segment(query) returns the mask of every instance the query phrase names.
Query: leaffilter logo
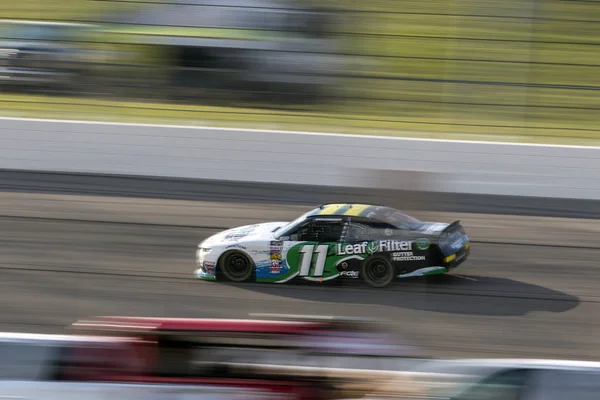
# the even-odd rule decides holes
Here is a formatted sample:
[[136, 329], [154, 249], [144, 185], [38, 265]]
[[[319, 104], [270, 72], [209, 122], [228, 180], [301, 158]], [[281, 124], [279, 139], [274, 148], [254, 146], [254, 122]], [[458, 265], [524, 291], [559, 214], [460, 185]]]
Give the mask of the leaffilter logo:
[[419, 239], [414, 242], [415, 243], [415, 247], [419, 250], [427, 250], [430, 246], [430, 242], [428, 239], [424, 238], [423, 239]]
[[370, 242], [366, 247], [366, 249], [365, 250], [368, 255], [371, 255], [378, 251], [378, 243], [376, 242]]

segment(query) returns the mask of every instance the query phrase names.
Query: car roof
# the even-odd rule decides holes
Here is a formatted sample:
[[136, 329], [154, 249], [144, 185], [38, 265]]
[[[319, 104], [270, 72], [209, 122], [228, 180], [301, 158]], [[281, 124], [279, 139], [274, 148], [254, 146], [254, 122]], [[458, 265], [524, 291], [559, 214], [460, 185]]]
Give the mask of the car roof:
[[397, 211], [389, 207], [381, 205], [357, 203], [328, 203], [321, 205], [310, 213], [310, 216], [346, 216], [363, 217], [368, 218], [367, 215], [375, 209], [385, 209]]

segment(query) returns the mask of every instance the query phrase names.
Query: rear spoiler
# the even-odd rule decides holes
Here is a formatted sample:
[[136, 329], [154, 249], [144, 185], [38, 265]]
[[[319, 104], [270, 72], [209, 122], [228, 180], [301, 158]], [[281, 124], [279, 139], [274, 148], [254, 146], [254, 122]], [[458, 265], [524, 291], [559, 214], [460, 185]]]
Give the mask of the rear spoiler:
[[440, 232], [440, 236], [441, 235], [448, 232], [453, 229], [460, 225], [460, 220], [456, 220], [449, 225], [443, 230]]

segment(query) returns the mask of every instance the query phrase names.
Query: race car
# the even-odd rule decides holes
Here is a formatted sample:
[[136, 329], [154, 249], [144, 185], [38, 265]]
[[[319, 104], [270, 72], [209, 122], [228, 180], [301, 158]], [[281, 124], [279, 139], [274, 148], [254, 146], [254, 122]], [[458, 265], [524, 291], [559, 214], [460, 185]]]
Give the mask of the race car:
[[397, 278], [443, 274], [455, 268], [468, 258], [470, 251], [470, 240], [459, 220], [451, 223], [423, 222], [391, 207], [367, 204], [349, 204], [335, 203], [320, 205], [290, 222], [269, 222], [243, 226], [223, 231], [208, 238], [199, 244], [197, 250], [195, 275], [198, 279], [216, 281], [285, 283], [297, 280], [323, 282], [338, 279], [359, 279], [376, 288], [383, 288], [389, 285]]

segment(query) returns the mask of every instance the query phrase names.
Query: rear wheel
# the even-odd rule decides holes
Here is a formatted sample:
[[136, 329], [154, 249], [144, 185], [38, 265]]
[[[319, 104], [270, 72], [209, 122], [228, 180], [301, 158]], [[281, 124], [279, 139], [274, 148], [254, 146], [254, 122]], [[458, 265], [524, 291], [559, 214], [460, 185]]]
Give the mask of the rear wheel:
[[377, 257], [375, 258], [367, 259], [363, 264], [361, 268], [361, 276], [370, 287], [381, 288], [388, 286], [394, 279], [394, 268], [390, 262], [383, 258]]
[[224, 278], [230, 281], [237, 282], [242, 282], [247, 280], [252, 276], [253, 270], [253, 263], [247, 255], [238, 251], [234, 251], [226, 254], [222, 257], [219, 269]]

